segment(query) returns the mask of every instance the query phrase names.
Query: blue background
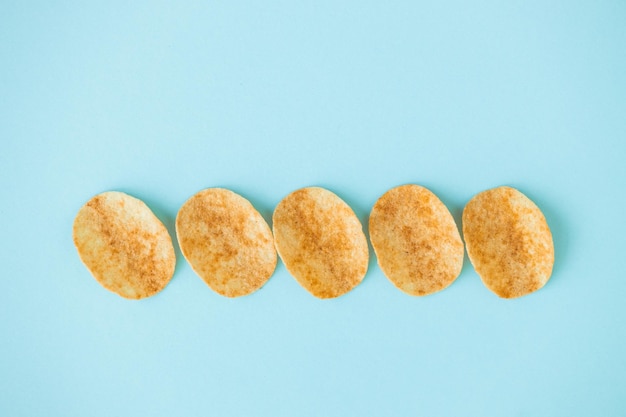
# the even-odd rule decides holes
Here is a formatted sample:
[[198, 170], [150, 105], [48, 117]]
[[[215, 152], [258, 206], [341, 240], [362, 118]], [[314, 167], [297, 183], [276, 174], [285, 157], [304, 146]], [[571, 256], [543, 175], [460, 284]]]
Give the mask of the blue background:
[[[624, 273], [626, 182], [626, 3], [622, 1], [431, 1], [194, 2], [176, 1], [38, 2], [3, 0], [0, 6], [0, 212], [2, 218], [0, 314], [0, 415], [5, 416], [266, 416], [461, 416], [626, 416], [626, 277]], [[248, 198], [269, 221], [275, 205], [289, 192], [308, 185], [328, 187], [351, 205], [364, 224], [375, 200], [388, 189], [403, 183], [422, 183], [438, 195], [459, 221], [463, 205], [478, 191], [505, 184], [517, 187], [540, 205], [553, 231], [557, 259], [552, 278], [541, 291], [518, 300], [501, 300], [486, 289], [467, 260], [459, 279], [445, 291], [422, 298], [409, 297], [393, 287], [378, 269], [373, 252], [367, 277], [355, 290], [336, 300], [316, 300], [297, 284], [280, 261], [272, 279], [256, 294], [229, 300], [212, 292], [191, 270], [179, 252], [175, 276], [167, 288], [155, 297], [134, 303], [102, 289], [81, 263], [71, 240], [72, 222], [77, 211], [94, 193], [121, 189], [145, 201], [173, 233], [176, 211], [189, 196], [206, 187], [225, 186]]]

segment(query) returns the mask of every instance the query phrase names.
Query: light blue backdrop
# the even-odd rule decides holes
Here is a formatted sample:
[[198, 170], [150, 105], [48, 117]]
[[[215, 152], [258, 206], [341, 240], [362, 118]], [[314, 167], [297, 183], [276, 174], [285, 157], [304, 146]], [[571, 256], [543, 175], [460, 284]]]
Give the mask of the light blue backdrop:
[[[626, 161], [626, 3], [618, 0], [501, 2], [327, 1], [198, 2], [176, 1], [39, 2], [3, 0], [0, 4], [0, 173], [2, 236], [0, 243], [0, 415], [5, 416], [575, 416], [626, 416], [626, 275], [624, 270]], [[364, 283], [342, 298], [323, 301], [313, 298], [292, 279], [281, 262], [265, 287], [249, 297], [231, 300], [213, 293], [192, 271], [179, 252], [175, 277], [158, 296], [134, 303], [100, 288], [79, 260], [71, 239], [72, 220], [82, 204], [96, 193], [114, 188], [142, 198], [173, 232], [173, 221], [180, 205], [195, 192], [210, 186], [228, 187], [249, 199], [269, 221], [274, 206], [289, 192], [309, 184], [328, 187], [350, 204], [364, 223], [375, 200], [388, 189], [405, 182], [426, 185], [442, 199], [458, 221], [464, 204], [478, 191], [504, 184], [518, 187], [542, 208], [555, 236], [556, 262], [553, 277], [543, 290], [519, 300], [501, 300], [485, 288], [467, 260], [460, 278], [445, 291], [420, 299], [399, 292], [383, 276], [373, 255]]]

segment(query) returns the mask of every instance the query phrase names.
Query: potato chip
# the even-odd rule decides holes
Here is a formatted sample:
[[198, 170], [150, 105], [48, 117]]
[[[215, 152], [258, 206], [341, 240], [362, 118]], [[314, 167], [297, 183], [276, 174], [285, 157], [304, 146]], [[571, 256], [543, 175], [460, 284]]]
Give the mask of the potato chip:
[[410, 295], [419, 296], [428, 295], [448, 287], [459, 275], [463, 266], [464, 248], [458, 229], [452, 216], [444, 204], [430, 190], [418, 185], [403, 185], [390, 190], [378, 199], [371, 212], [369, 220], [369, 232], [372, 245], [377, 256], [380, 268], [390, 281], [400, 290]]
[[227, 297], [237, 297], [251, 294], [263, 286], [272, 275], [276, 267], [277, 257], [270, 228], [259, 212], [255, 209], [249, 201], [232, 191], [220, 188], [210, 188], [199, 192], [186, 201], [180, 209], [176, 219], [176, 230], [179, 244], [182, 252], [194, 271], [217, 293]]
[[502, 298], [514, 298], [523, 296], [542, 288], [550, 278], [554, 261], [554, 252], [552, 236], [544, 215], [538, 207], [523, 194], [514, 188], [504, 186], [480, 192], [468, 202], [463, 213], [463, 232], [470, 261], [486, 287]]
[[284, 198], [277, 206], [273, 215], [273, 226], [276, 248], [287, 269], [302, 286], [314, 296], [320, 298], [332, 298], [340, 296], [348, 292], [361, 282], [367, 271], [369, 254], [367, 243], [361, 224], [353, 211], [346, 203], [333, 193], [325, 189], [317, 187], [310, 187], [295, 191]]
[[162, 290], [167, 285], [174, 273], [176, 259], [172, 241], [165, 226], [142, 201], [121, 192], [111, 191], [94, 196], [79, 211], [73, 224], [73, 240], [82, 261], [97, 281], [107, 289], [129, 299], [139, 299], [151, 296]]

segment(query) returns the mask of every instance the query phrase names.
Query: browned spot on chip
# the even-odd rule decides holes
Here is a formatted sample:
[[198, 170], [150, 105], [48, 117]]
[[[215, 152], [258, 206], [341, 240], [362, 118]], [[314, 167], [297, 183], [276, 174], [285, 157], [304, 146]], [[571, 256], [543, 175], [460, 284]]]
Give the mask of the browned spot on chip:
[[175, 265], [175, 254], [171, 239], [165, 227], [146, 205], [141, 201], [124, 193], [112, 191], [97, 195], [90, 200], [79, 210], [73, 225], [73, 239], [81, 259], [97, 281], [107, 289], [125, 298], [138, 299], [152, 296], [164, 288], [173, 276]]
[[443, 203], [430, 190], [418, 185], [403, 185], [387, 191], [375, 204], [370, 215], [369, 224], [370, 239], [378, 259], [378, 263], [387, 278], [398, 288], [407, 294], [419, 296], [428, 295], [446, 288], [458, 277], [462, 268], [464, 252], [463, 244], [453, 217]]
[[342, 200], [330, 191], [317, 187], [310, 187], [295, 191], [283, 199], [276, 208], [273, 215], [273, 228], [277, 250], [287, 269], [304, 288], [317, 298], [333, 298], [345, 294], [361, 282], [366, 273], [369, 257], [367, 243], [361, 224], [351, 208]]
[[542, 288], [550, 278], [554, 261], [554, 251], [551, 233], [543, 214], [537, 206], [523, 194], [514, 188], [502, 186], [479, 193], [468, 202], [463, 213], [463, 231], [469, 257], [476, 271], [486, 286], [500, 297], [507, 298], [521, 297]]
[[229, 190], [218, 188], [211, 188], [199, 192], [186, 201], [179, 210], [176, 221], [177, 236], [182, 253], [196, 273], [216, 292], [227, 297], [237, 297], [250, 294], [263, 286], [274, 272], [277, 260], [271, 230], [261, 215], [248, 200]]

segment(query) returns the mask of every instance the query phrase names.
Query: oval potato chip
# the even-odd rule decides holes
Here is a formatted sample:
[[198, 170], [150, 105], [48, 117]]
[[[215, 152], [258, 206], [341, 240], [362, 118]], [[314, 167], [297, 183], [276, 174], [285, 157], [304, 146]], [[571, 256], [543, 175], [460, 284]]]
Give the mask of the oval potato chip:
[[317, 187], [308, 187], [293, 192], [284, 198], [276, 207], [273, 216], [273, 226], [276, 248], [287, 269], [302, 286], [314, 296], [320, 298], [332, 298], [340, 296], [348, 292], [361, 282], [367, 271], [369, 255], [366, 238], [362, 230], [362, 226], [354, 212], [346, 203], [333, 193], [325, 189]]
[[383, 272], [396, 287], [409, 295], [420, 296], [431, 294], [447, 287], [459, 276], [463, 265], [464, 247], [456, 223], [447, 208], [430, 190], [418, 185], [403, 185], [390, 190], [378, 199], [371, 212], [369, 220], [369, 231], [371, 242], [378, 259], [378, 263]]
[[176, 220], [176, 231], [181, 251], [195, 272], [217, 293], [227, 297], [237, 297], [250, 294], [263, 286], [274, 272], [277, 260], [277, 256], [273, 241], [271, 230], [261, 215], [248, 200], [230, 190], [219, 188], [210, 188], [199, 192], [187, 200], [179, 210]]
[[121, 192], [111, 191], [94, 196], [80, 209], [73, 224], [73, 240], [82, 261], [97, 281], [107, 289], [129, 299], [139, 299], [151, 296], [162, 290], [167, 285], [174, 273], [176, 259], [172, 241], [164, 225], [142, 201]]
[[463, 211], [463, 232], [470, 261], [486, 287], [499, 296], [505, 298], [514, 298], [523, 296], [542, 288], [550, 278], [554, 261], [554, 250], [551, 232], [543, 214], [537, 206], [523, 194], [514, 188], [503, 186], [478, 193], [468, 202]]

